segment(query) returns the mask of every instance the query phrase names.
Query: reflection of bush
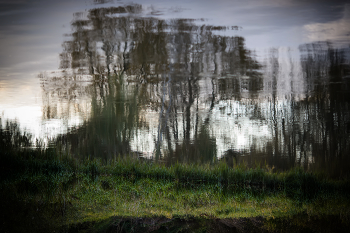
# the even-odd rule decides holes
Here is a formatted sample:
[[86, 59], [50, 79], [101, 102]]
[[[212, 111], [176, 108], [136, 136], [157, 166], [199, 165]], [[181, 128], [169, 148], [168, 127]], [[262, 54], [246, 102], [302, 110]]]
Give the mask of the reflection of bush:
[[164, 159], [167, 163], [172, 164], [178, 162], [182, 163], [195, 164], [199, 164], [214, 163], [216, 160], [217, 151], [216, 150], [216, 143], [215, 138], [210, 136], [208, 130], [203, 127], [197, 136], [197, 137], [192, 140], [184, 140], [181, 144], [177, 144], [174, 151], [170, 152], [166, 155]]
[[92, 116], [76, 129], [64, 135], [58, 137], [55, 142], [59, 149], [73, 155], [78, 158], [101, 158], [107, 161], [114, 158], [115, 156], [128, 154], [131, 152], [129, 144], [138, 121], [137, 91], [123, 84], [123, 77], [110, 76], [102, 88], [97, 85], [91, 86], [91, 108]]
[[32, 145], [32, 140], [31, 142], [32, 135], [31, 135], [26, 132], [22, 133], [19, 127], [18, 123], [11, 121], [6, 121], [4, 128], [1, 123], [2, 122], [0, 117], [0, 147], [2, 152], [7, 151], [5, 150], [19, 149], [22, 147], [28, 147]]

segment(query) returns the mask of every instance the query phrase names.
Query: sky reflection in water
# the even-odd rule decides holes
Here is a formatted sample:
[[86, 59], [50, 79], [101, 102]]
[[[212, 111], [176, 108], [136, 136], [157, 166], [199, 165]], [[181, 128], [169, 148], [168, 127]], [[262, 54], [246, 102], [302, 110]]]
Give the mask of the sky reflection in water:
[[226, 157], [229, 162], [234, 160], [263, 161], [282, 169], [301, 164], [327, 169], [331, 161], [341, 167], [348, 160], [350, 123], [349, 110], [349, 66], [350, 6], [341, 1], [209, 1], [145, 1], [132, 3], [115, 1], [65, 1], [13, 2], [1, 1], [0, 22], [1, 35], [0, 40], [2, 55], [0, 59], [0, 108], [2, 122], [16, 118], [19, 124], [37, 137], [53, 137], [63, 133], [69, 133], [58, 138], [61, 149], [84, 155], [98, 156], [108, 159], [119, 153], [140, 153], [145, 156], [161, 157], [170, 163], [175, 161], [192, 162], [210, 162], [216, 157]]

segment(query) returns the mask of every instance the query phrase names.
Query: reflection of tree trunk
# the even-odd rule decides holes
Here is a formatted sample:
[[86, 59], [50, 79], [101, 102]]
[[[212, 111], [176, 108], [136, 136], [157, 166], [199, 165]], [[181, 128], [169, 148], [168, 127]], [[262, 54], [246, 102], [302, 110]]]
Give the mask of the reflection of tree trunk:
[[[171, 75], [169, 71], [168, 78], [168, 80], [169, 81], [165, 82], [166, 76], [164, 76], [163, 85], [163, 86], [162, 107], [159, 116], [158, 134], [158, 138], [156, 148], [156, 158], [157, 160], [160, 156], [160, 148], [162, 140], [162, 135], [164, 131], [165, 128], [166, 132], [166, 136], [168, 140], [168, 143], [170, 143], [170, 134], [168, 124], [168, 120], [170, 112], [172, 106], [172, 102], [171, 83]], [[165, 100], [166, 90], [166, 82], [168, 91], [169, 101], [167, 109], [164, 117], [163, 111], [164, 113], [164, 110]], [[171, 149], [171, 144], [168, 144], [169, 148]]]
[[165, 131], [167, 142], [168, 149], [170, 156], [171, 154], [172, 156], [173, 152], [171, 141], [170, 131], [168, 126], [167, 124]]
[[197, 138], [198, 130], [199, 117], [199, 113], [198, 109], [199, 111], [198, 106], [198, 98], [197, 96], [196, 111], [196, 118], [195, 127], [194, 138]]
[[309, 118], [310, 114], [309, 109], [309, 100], [308, 102], [309, 97], [310, 96], [306, 95], [305, 102], [306, 110], [305, 117], [307, 118], [306, 122], [307, 126], [306, 124], [307, 129], [305, 128], [305, 124], [303, 124], [303, 132], [302, 130], [303, 135], [303, 139], [301, 143], [301, 152], [303, 153], [304, 157], [304, 168], [307, 169], [308, 164], [307, 149], [307, 145], [309, 144], [308, 139], [309, 138], [308, 135], [310, 131], [309, 122]]
[[163, 82], [163, 90], [162, 103], [161, 110], [159, 114], [158, 132], [158, 136], [156, 148], [156, 158], [157, 160], [160, 156], [160, 144], [162, 140], [162, 134], [161, 130], [162, 126], [162, 122], [164, 106], [165, 86], [165, 79]]
[[167, 81], [169, 101], [167, 110], [165, 119], [164, 120], [164, 126], [166, 129], [166, 135], [168, 143], [168, 149], [170, 153], [171, 155], [172, 153], [172, 148], [171, 141], [169, 129], [168, 122], [169, 117], [172, 106], [172, 97], [173, 99], [172, 90], [172, 84], [171, 79], [172, 81], [171, 74], [171, 70], [172, 72], [171, 65], [170, 66], [170, 71], [168, 75], [168, 83]]
[[128, 68], [129, 64], [127, 60], [127, 53], [126, 55], [127, 48], [128, 44], [127, 46], [127, 41], [125, 41], [123, 56], [123, 69], [121, 73], [121, 74], [125, 74], [123, 73], [128, 70], [129, 66]]
[[106, 62], [105, 60], [106, 64], [106, 65], [108, 76], [110, 75], [110, 70], [111, 58], [114, 51], [114, 46], [112, 46], [110, 42], [106, 41], [103, 42], [104, 44], [102, 49], [105, 51]]
[[279, 154], [279, 142], [278, 123], [277, 114], [276, 107], [277, 109], [276, 102], [276, 94], [273, 94], [273, 116], [274, 138], [275, 150], [275, 154], [273, 155], [278, 156]]
[[[274, 151], [275, 151], [274, 155], [277, 156], [279, 155], [279, 137], [278, 128], [277, 109], [278, 107], [276, 103], [277, 89], [277, 84], [278, 86], [277, 79], [279, 69], [278, 58], [277, 59], [278, 53], [278, 51], [274, 50], [273, 49], [272, 56], [272, 89], [273, 87], [272, 94], [273, 110], [272, 115], [273, 113], [272, 121], [273, 119], [274, 135], [273, 139], [274, 141]], [[277, 56], [276, 54], [277, 52]]]
[[[287, 134], [285, 129], [286, 125], [285, 118], [283, 118], [283, 126], [282, 124], [283, 130], [283, 134], [285, 147], [287, 147], [287, 151], [289, 160], [289, 164], [291, 164], [291, 167], [294, 167], [295, 159], [295, 155], [292, 150], [292, 148], [293, 138], [292, 140], [290, 139], [294, 137], [293, 130], [287, 130]], [[291, 65], [291, 69], [290, 75], [291, 79], [290, 83], [291, 91], [291, 99], [289, 104], [290, 106], [290, 111], [293, 115], [294, 113], [293, 104], [295, 100], [294, 91], [294, 87], [293, 82], [292, 80], [295, 75], [294, 72], [294, 63], [291, 56], [290, 51], [289, 52], [289, 62]], [[288, 113], [287, 118], [290, 122], [290, 117], [291, 117]]]
[[288, 146], [289, 160], [291, 164], [292, 162], [292, 166], [294, 166], [295, 160], [296, 151], [295, 150], [295, 139], [294, 122], [295, 122], [294, 115], [294, 107], [295, 103], [294, 96], [292, 96], [291, 103], [290, 102], [291, 116], [290, 115], [291, 120], [290, 120], [292, 123], [292, 128], [290, 129], [289, 138]]
[[85, 50], [88, 56], [89, 60], [89, 69], [90, 75], [93, 75], [94, 73], [94, 62], [93, 53], [94, 52], [90, 51], [90, 47], [89, 42], [86, 38], [85, 43]]
[[213, 108], [214, 108], [215, 102], [215, 87], [213, 78], [211, 79], [212, 89], [212, 95], [211, 104], [209, 109], [208, 114], [205, 120], [204, 121], [204, 125], [208, 125], [209, 124], [210, 116], [211, 113]]
[[178, 140], [178, 120], [177, 118], [178, 116], [176, 104], [174, 102], [173, 110], [174, 112], [173, 117], [174, 119], [172, 120], [172, 124], [174, 139], [177, 140]]
[[188, 92], [189, 90], [188, 97], [188, 101], [189, 99], [186, 109], [186, 128], [184, 137], [185, 141], [187, 139], [188, 141], [190, 137], [191, 123], [191, 114], [190, 110], [192, 105], [194, 101], [193, 98], [192, 85], [191, 78], [188, 78]]

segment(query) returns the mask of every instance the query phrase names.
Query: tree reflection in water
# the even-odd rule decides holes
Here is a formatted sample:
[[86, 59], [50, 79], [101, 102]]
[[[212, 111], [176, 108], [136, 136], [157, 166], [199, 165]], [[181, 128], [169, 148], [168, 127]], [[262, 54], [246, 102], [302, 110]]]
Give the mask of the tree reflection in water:
[[[137, 153], [151, 155], [170, 164], [175, 162], [202, 163], [214, 162], [219, 155], [228, 160], [233, 156], [236, 162], [246, 161], [250, 165], [258, 161], [283, 170], [301, 164], [308, 168], [329, 169], [335, 172], [345, 172], [345, 169], [333, 169], [348, 161], [350, 121], [349, 116], [349, 49], [335, 49], [328, 43], [305, 44], [300, 46], [300, 62], [289, 61], [288, 76], [281, 63], [278, 50], [271, 50], [270, 56], [265, 63], [259, 62], [253, 51], [246, 48], [244, 38], [239, 36], [225, 36], [223, 31], [239, 30], [238, 26], [227, 27], [204, 25], [201, 20], [187, 19], [164, 20], [156, 18], [138, 17], [142, 10], [142, 5], [132, 5], [124, 7], [98, 8], [89, 11], [86, 17], [76, 14], [72, 24], [73, 32], [63, 44], [63, 51], [60, 56], [62, 68], [68, 75], [54, 78], [43, 77], [43, 87], [47, 96], [55, 95], [64, 100], [88, 97], [91, 102], [91, 114], [78, 129], [58, 138], [57, 142], [63, 149], [80, 156], [103, 157], [108, 160], [119, 154]], [[80, 91], [64, 92], [58, 90], [69, 90], [69, 85], [64, 88], [57, 80], [68, 79], [79, 79], [86, 78], [90, 79]], [[59, 102], [47, 101], [45, 116], [49, 116], [54, 104]], [[292, 71], [298, 70], [298, 75]]]

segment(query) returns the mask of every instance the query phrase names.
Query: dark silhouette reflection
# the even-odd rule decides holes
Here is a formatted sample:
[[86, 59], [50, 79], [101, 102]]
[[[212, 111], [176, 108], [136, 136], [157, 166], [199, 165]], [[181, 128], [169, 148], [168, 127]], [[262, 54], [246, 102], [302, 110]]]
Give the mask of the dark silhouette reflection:
[[350, 154], [350, 71], [349, 57], [350, 53], [349, 48], [343, 49], [334, 49], [330, 43], [317, 43], [315, 44], [309, 44], [299, 47], [303, 52], [302, 63], [305, 79], [309, 88], [309, 92], [306, 99], [298, 103], [298, 107], [305, 109], [305, 114], [308, 123], [305, 127], [303, 136], [304, 142], [304, 148], [309, 147], [314, 157], [313, 167], [316, 169], [322, 169], [337, 176], [349, 174]]
[[245, 162], [252, 165], [258, 161], [262, 164], [266, 161], [269, 166], [284, 170], [298, 165], [308, 169], [329, 174], [335, 177], [345, 177], [349, 175], [350, 153], [350, 111], [349, 107], [350, 93], [350, 82], [349, 77], [350, 71], [349, 58], [350, 52], [349, 48], [341, 49], [333, 48], [330, 43], [320, 42], [319, 43], [300, 45], [301, 58], [302, 80], [306, 89], [304, 93], [297, 94], [298, 90], [282, 95], [278, 93], [278, 79], [273, 74], [279, 74], [280, 70], [276, 53], [272, 52], [270, 65], [272, 72], [272, 89], [270, 93], [270, 104], [268, 117], [273, 135], [272, 140], [266, 143], [262, 151], [252, 147], [247, 155], [234, 151], [225, 154], [225, 159], [229, 162]]

